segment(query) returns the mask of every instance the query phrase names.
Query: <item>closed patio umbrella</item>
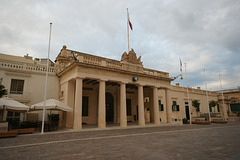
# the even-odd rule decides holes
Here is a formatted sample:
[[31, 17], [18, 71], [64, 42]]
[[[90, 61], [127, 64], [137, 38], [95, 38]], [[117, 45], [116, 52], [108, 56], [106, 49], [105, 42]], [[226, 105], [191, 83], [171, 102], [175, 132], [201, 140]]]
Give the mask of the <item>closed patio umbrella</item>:
[[[48, 99], [47, 101], [46, 99], [45, 108], [45, 109], [50, 110], [56, 110], [60, 111], [73, 112], [73, 109], [70, 107], [59, 101], [55, 99]], [[44, 101], [39, 103], [38, 103], [31, 106], [30, 109], [33, 110], [42, 110], [44, 106]]]

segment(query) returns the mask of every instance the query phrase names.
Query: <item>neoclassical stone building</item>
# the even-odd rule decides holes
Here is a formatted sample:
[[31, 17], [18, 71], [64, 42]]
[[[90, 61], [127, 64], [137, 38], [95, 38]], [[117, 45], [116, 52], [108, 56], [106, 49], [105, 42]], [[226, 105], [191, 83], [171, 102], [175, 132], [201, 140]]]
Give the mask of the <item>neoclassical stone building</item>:
[[[178, 86], [172, 86], [170, 82], [174, 80], [169, 77], [169, 73], [145, 68], [141, 61], [141, 57], [137, 57], [133, 49], [128, 53], [123, 53], [120, 61], [105, 58], [87, 54], [67, 49], [64, 45], [56, 59], [55, 67], [59, 68], [57, 75], [59, 79], [60, 100], [74, 109], [75, 112], [61, 113], [61, 125], [78, 130], [82, 128], [82, 124], [97, 124], [99, 128], [105, 128], [107, 123], [119, 123], [121, 127], [127, 126], [128, 122], [136, 122], [143, 127], [147, 122], [151, 122], [155, 124], [170, 123], [181, 123], [183, 118], [189, 119], [189, 112], [191, 112], [191, 116], [195, 117], [202, 113], [208, 113], [208, 109], [206, 99], [206, 91], [199, 89], [189, 88], [189, 94], [190, 100], [188, 103], [187, 88]], [[197, 100], [201, 103], [198, 111], [193, 107], [191, 107], [191, 100]], [[217, 101], [217, 92], [208, 92], [208, 99]], [[217, 109], [212, 112], [223, 112]]]
[[[188, 99], [187, 88], [176, 85], [170, 85], [174, 79], [169, 78], [169, 73], [150, 69], [144, 67], [140, 57], [137, 56], [133, 49], [128, 53], [123, 53], [120, 61], [92, 55], [68, 49], [64, 45], [54, 63], [50, 62], [47, 99], [54, 98], [59, 100], [73, 108], [73, 112], [63, 112], [59, 111], [60, 119], [59, 126], [81, 130], [83, 124], [89, 125], [93, 124], [100, 128], [105, 128], [107, 123], [115, 123], [121, 127], [125, 127], [132, 123], [143, 126], [147, 123], [157, 124], [181, 124], [184, 118], [190, 119], [190, 112], [192, 120], [204, 113], [209, 113], [209, 110], [223, 117], [224, 110], [221, 104], [213, 108], [209, 109], [205, 90], [189, 88], [189, 102]], [[46, 59], [34, 59], [27, 55], [22, 57], [0, 54], [0, 78], [4, 78], [2, 82], [8, 90], [8, 97], [15, 99], [29, 106], [36, 103], [43, 101], [46, 67]], [[37, 119], [41, 121], [42, 114], [41, 111], [33, 114], [30, 112], [26, 114], [16, 114], [20, 120], [30, 120]], [[208, 101], [212, 100], [222, 102], [218, 92], [212, 92], [208, 91]], [[199, 108], [192, 107], [192, 100], [197, 100], [200, 104]], [[4, 119], [15, 118], [14, 116], [6, 114]], [[33, 115], [38, 117], [34, 119]], [[2, 115], [0, 110], [0, 116]]]

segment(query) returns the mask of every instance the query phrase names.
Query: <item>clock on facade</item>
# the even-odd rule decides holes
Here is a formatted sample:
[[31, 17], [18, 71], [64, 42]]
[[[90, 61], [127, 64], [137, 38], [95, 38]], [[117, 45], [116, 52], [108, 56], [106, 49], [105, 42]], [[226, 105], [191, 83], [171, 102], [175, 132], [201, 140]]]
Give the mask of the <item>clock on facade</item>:
[[136, 76], [135, 75], [132, 79], [133, 83], [134, 82], [138, 81], [138, 77]]

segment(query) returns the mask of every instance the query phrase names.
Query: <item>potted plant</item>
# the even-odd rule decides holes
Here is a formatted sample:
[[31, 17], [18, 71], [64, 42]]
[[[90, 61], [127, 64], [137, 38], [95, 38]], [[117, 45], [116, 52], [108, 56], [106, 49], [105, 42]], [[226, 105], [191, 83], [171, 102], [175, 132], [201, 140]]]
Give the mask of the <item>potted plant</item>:
[[200, 104], [198, 100], [192, 100], [192, 106], [195, 107], [197, 113], [197, 115], [200, 110], [199, 105], [200, 107]]
[[[218, 103], [218, 101], [211, 100], [209, 103], [209, 107], [215, 107]], [[215, 111], [215, 110], [214, 109], [214, 111]]]

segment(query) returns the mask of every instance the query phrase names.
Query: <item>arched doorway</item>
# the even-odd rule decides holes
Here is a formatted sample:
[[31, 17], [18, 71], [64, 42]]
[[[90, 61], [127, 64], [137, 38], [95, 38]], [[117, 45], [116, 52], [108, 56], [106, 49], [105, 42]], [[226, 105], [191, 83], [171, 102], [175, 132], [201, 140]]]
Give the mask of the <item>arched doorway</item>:
[[114, 115], [114, 100], [112, 94], [107, 92], [106, 95], [106, 122], [109, 123], [113, 123], [114, 119], [113, 117]]

